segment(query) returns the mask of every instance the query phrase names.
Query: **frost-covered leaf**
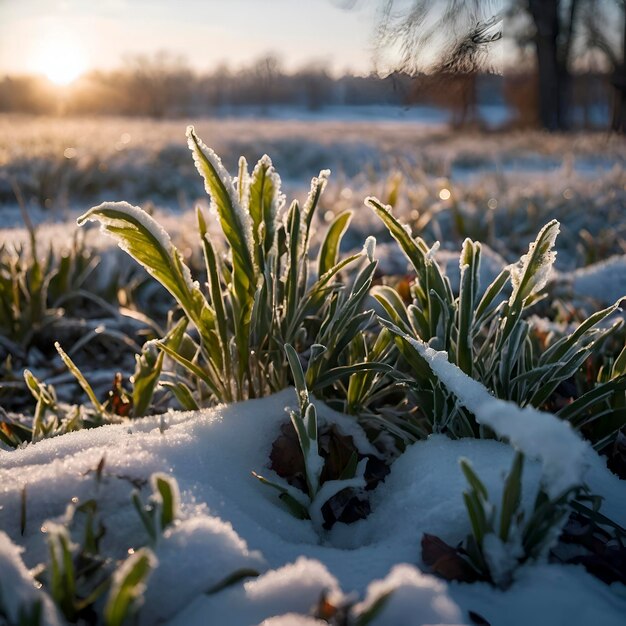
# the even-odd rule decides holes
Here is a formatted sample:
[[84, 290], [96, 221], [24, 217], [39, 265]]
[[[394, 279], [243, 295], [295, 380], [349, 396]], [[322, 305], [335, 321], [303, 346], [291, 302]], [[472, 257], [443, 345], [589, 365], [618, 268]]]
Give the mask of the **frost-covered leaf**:
[[256, 286], [254, 252], [253, 224], [250, 214], [240, 203], [233, 181], [217, 155], [197, 137], [193, 127], [189, 126], [187, 130], [188, 143], [197, 169], [204, 179], [206, 191], [211, 197], [212, 203], [218, 214], [222, 230], [230, 246], [233, 257], [233, 277], [236, 291], [241, 301], [245, 302]]
[[269, 156], [264, 155], [254, 168], [249, 184], [249, 199], [248, 204], [252, 222], [253, 234], [259, 260], [263, 260], [273, 245], [276, 232], [278, 215], [285, 203], [285, 197], [281, 190], [281, 180], [273, 165]]
[[94, 207], [78, 218], [77, 225], [83, 225], [88, 221], [100, 221], [102, 231], [116, 239], [119, 246], [138, 262], [174, 296], [190, 318], [197, 317], [199, 289], [197, 284], [192, 281], [190, 270], [183, 262], [181, 254], [172, 243], [170, 237], [156, 221], [140, 208], [124, 202], [108, 202]]
[[528, 253], [522, 256], [519, 262], [510, 268], [513, 291], [509, 300], [509, 306], [519, 305], [529, 297], [539, 292], [546, 284], [556, 257], [554, 246], [561, 226], [557, 220], [552, 220], [542, 228], [534, 242], [530, 244]]

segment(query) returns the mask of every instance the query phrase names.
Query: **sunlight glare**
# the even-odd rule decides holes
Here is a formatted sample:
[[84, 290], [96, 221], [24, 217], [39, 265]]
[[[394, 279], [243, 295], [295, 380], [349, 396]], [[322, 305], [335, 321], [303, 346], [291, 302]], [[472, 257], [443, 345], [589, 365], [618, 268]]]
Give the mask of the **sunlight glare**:
[[85, 71], [86, 67], [84, 52], [78, 44], [67, 37], [54, 37], [41, 42], [37, 51], [36, 68], [55, 84], [63, 86], [69, 84], [77, 78]]

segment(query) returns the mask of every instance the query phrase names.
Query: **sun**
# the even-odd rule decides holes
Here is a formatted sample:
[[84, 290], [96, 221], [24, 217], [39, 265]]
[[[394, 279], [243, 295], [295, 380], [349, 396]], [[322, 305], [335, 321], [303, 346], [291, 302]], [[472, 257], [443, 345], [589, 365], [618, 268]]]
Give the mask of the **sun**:
[[37, 50], [35, 62], [37, 70], [42, 73], [52, 82], [61, 86], [69, 84], [77, 78], [85, 71], [86, 67], [84, 52], [79, 44], [68, 37], [52, 37], [40, 42]]

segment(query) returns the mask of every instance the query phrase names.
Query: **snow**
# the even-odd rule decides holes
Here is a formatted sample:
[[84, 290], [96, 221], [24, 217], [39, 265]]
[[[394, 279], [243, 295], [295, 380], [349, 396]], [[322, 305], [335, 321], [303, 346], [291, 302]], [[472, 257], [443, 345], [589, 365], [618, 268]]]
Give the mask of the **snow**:
[[419, 626], [423, 624], [459, 624], [464, 621], [458, 605], [450, 598], [446, 584], [430, 576], [407, 564], [401, 564], [394, 567], [384, 580], [373, 582], [369, 587], [365, 600], [353, 608], [358, 612], [364, 612], [372, 608], [374, 604], [387, 596], [375, 622], [379, 626], [394, 626], [400, 624], [408, 626]]
[[461, 404], [467, 408], [475, 415], [478, 422], [492, 428], [496, 434], [504, 438], [527, 455], [538, 458], [542, 461], [547, 494], [556, 499], [569, 489], [581, 485], [587, 465], [586, 459], [590, 446], [580, 438], [568, 423], [548, 413], [529, 407], [521, 408], [515, 403], [495, 398], [481, 383], [469, 377], [457, 367], [449, 362], [447, 353], [442, 351], [437, 352], [426, 344], [414, 339], [409, 339], [421, 356], [425, 358], [433, 371], [449, 390], [455, 394]]
[[240, 587], [228, 589], [219, 595], [199, 597], [183, 611], [171, 622], [172, 626], [186, 626], [190, 624], [206, 624], [208, 616], [214, 618], [219, 617], [230, 626], [250, 626], [272, 617], [290, 613], [298, 613], [307, 615], [320, 599], [323, 593], [340, 594], [338, 582], [319, 561], [299, 557], [295, 562], [267, 573], [255, 580], [247, 582]]
[[18, 623], [18, 618], [21, 610], [27, 610], [33, 603], [42, 602], [42, 615], [48, 626], [55, 626], [62, 623], [56, 609], [48, 596], [36, 588], [30, 575], [21, 558], [22, 549], [13, 544], [5, 532], [0, 531], [0, 571], [3, 575], [0, 579], [0, 609], [4, 610], [11, 623]]
[[[181, 519], [162, 536], [153, 549], [159, 563], [149, 579], [140, 624], [151, 624], [157, 618], [187, 626], [206, 624], [208, 619], [230, 624], [316, 624], [311, 615], [323, 591], [338, 601], [356, 600], [355, 614], [389, 588], [396, 589], [372, 624], [468, 623], [468, 610], [474, 610], [495, 623], [557, 624], [561, 614], [570, 616], [569, 624], [618, 623], [626, 607], [623, 587], [606, 587], [579, 567], [536, 564], [518, 571], [513, 586], [505, 593], [483, 584], [466, 585], [439, 581], [421, 570], [420, 541], [423, 532], [435, 534], [454, 546], [470, 532], [461, 493], [467, 486], [457, 461], [467, 457], [488, 489], [492, 502], [500, 502], [503, 478], [510, 466], [514, 448], [492, 440], [450, 440], [438, 435], [413, 445], [394, 463], [386, 480], [371, 494], [372, 514], [365, 520], [318, 533], [311, 522], [294, 519], [282, 505], [275, 490], [267, 489], [251, 476], [251, 469], [280, 481], [266, 465], [272, 443], [287, 419], [285, 408], [298, 406], [293, 388], [270, 397], [196, 412], [176, 412], [134, 420], [128, 423], [75, 432], [9, 452], [0, 451], [0, 526], [14, 543], [24, 546], [22, 557], [28, 569], [45, 560], [47, 551], [42, 526], [68, 519], [67, 506], [72, 498], [95, 499], [106, 531], [102, 550], [118, 559], [126, 558], [128, 547], [148, 544], [148, 537], [130, 501], [130, 494], [138, 485], [145, 501], [150, 475], [160, 471], [175, 477], [180, 489]], [[589, 467], [588, 475], [575, 474], [606, 499], [604, 511], [623, 526], [626, 522], [626, 486], [608, 472], [597, 455], [585, 446], [580, 467]], [[374, 451], [355, 421], [314, 400], [321, 423], [334, 423], [365, 452]], [[542, 475], [541, 464], [528, 459], [523, 476], [522, 507], [530, 507]], [[262, 574], [209, 595], [205, 593], [233, 572], [248, 567]], [[20, 497], [26, 487], [26, 527], [23, 537], [20, 533]], [[542, 431], [534, 435], [538, 451], [543, 450]], [[100, 481], [95, 471], [103, 456], [105, 460]], [[567, 432], [559, 434], [570, 444], [578, 440]], [[10, 577], [11, 587], [19, 588], [19, 578]], [[510, 405], [497, 405], [509, 415]]]
[[[455, 546], [471, 531], [461, 493], [468, 486], [457, 461], [467, 457], [497, 506], [515, 449], [508, 444], [485, 440], [452, 441], [438, 435], [412, 445], [393, 465], [389, 477], [370, 494], [372, 513], [367, 519], [324, 532], [316, 522], [295, 520], [284, 508], [276, 492], [259, 484], [250, 471], [280, 481], [267, 466], [270, 447], [288, 418], [283, 409], [298, 405], [293, 389], [269, 398], [192, 413], [175, 412], [45, 440], [18, 450], [0, 450], [0, 583], [3, 601], [13, 622], [22, 603], [42, 599], [45, 624], [63, 624], [47, 594], [33, 586], [30, 570], [47, 559], [47, 536], [57, 524], [70, 523], [74, 543], [79, 543], [81, 516], [76, 504], [94, 499], [106, 530], [101, 549], [113, 559], [126, 559], [130, 547], [149, 546], [158, 564], [148, 579], [140, 623], [302, 626], [326, 623], [312, 616], [322, 594], [339, 604], [355, 602], [353, 618], [393, 589], [373, 624], [470, 623], [470, 609], [494, 624], [622, 625], [626, 612], [626, 588], [605, 585], [578, 566], [553, 565], [543, 560], [516, 569], [512, 586], [504, 593], [485, 583], [446, 583], [427, 574], [419, 554], [422, 533], [435, 534]], [[442, 239], [436, 257], [458, 290], [459, 256], [452, 208], [461, 208], [470, 233], [483, 240], [480, 284], [485, 288], [502, 268], [522, 254], [540, 227], [554, 217], [562, 222], [557, 271], [551, 273], [549, 289], [564, 287], [566, 296], [611, 304], [626, 294], [626, 256], [617, 256], [581, 269], [580, 230], [591, 233], [590, 259], [623, 252], [625, 144], [595, 135], [550, 136], [531, 132], [478, 136], [415, 125], [411, 111], [404, 120], [375, 125], [366, 107], [358, 110], [364, 121], [340, 122], [329, 108], [320, 120], [199, 120], [198, 127], [232, 169], [242, 153], [255, 163], [261, 147], [271, 153], [291, 192], [307, 194], [302, 182], [327, 165], [336, 172], [318, 211], [326, 221], [343, 210], [354, 209], [354, 221], [343, 242], [360, 247], [367, 235], [378, 235], [377, 256], [382, 274], [407, 274], [407, 260], [372, 213], [361, 209], [361, 198], [373, 193], [386, 200], [387, 172], [398, 167], [404, 182], [392, 211], [429, 242]], [[117, 205], [141, 221], [167, 250], [172, 249], [168, 231], [181, 251], [198, 247], [195, 214], [189, 209], [204, 192], [185, 147], [179, 121], [1, 118], [0, 159], [7, 175], [14, 176], [28, 197], [30, 218], [39, 225], [40, 250], [69, 243], [69, 223], [88, 206], [110, 197], [125, 197], [153, 208], [164, 230], [131, 205]], [[626, 486], [606, 469], [604, 460], [555, 417], [498, 400], [447, 362], [446, 355], [421, 346], [433, 369], [481, 420], [528, 455], [523, 474], [522, 506], [527, 512], [542, 481], [556, 494], [581, 481], [603, 498], [602, 513], [626, 526]], [[176, 478], [180, 492], [180, 519], [152, 545], [129, 498], [136, 487], [146, 501], [150, 477], [159, 471]], [[29, 244], [27, 230], [14, 227], [21, 219], [5, 177], [0, 176], [2, 242]], [[94, 280], [134, 264], [92, 229], [86, 235], [103, 259]], [[377, 453], [352, 417], [338, 414], [316, 401], [320, 421], [335, 423], [366, 454]], [[64, 166], [51, 200], [64, 212], [36, 209], [37, 183], [59, 168]], [[217, 154], [200, 142], [200, 149], [216, 168], [245, 226], [249, 216]], [[234, 571], [253, 569], [260, 573], [213, 594], [206, 594]], [[511, 548], [487, 538], [490, 562], [506, 566]], [[444, 183], [458, 204], [439, 202], [438, 193]], [[329, 171], [323, 170], [310, 188], [325, 186]], [[26, 505], [24, 535], [20, 528], [23, 493]], [[74, 158], [61, 157], [69, 145], [77, 152]], [[115, 140], [123, 133], [133, 138], [122, 146]], [[373, 239], [367, 240], [364, 253], [373, 255]], [[414, 214], [432, 219], [419, 227]], [[484, 213], [493, 199], [498, 209]]]
[[511, 574], [517, 566], [519, 558], [523, 557], [524, 552], [521, 544], [519, 535], [511, 537], [505, 544], [495, 533], [487, 533], [483, 539], [483, 548], [485, 559], [488, 565], [490, 573], [495, 583], [500, 587], [508, 585]]
[[[174, 527], [167, 530], [155, 551], [156, 557], [163, 566], [156, 569], [149, 578], [144, 610], [141, 614], [141, 623], [148, 625], [170, 618], [183, 609], [196, 597], [221, 583], [226, 576], [239, 569], [265, 570], [266, 566], [265, 561], [258, 552], [249, 551], [246, 544], [235, 532], [230, 524], [214, 517], [200, 514], [192, 518], [184, 520]], [[185, 554], [194, 555], [193, 559], [179, 557]]]
[[609, 259], [584, 268], [573, 271], [565, 278], [571, 285], [573, 293], [577, 296], [591, 298], [605, 304], [611, 304], [626, 296], [626, 256], [614, 256]]

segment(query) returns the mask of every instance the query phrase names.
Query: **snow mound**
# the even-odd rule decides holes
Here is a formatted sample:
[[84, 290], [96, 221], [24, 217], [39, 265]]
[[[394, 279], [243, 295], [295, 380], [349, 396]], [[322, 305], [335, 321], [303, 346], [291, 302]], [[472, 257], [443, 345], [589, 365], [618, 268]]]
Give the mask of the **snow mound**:
[[[150, 576], [140, 623], [149, 626], [172, 616], [184, 608], [190, 601], [220, 584], [230, 573], [243, 569], [265, 570], [266, 565], [259, 553], [248, 551], [246, 543], [237, 535], [230, 524], [217, 518], [201, 515], [185, 520], [167, 531], [155, 551], [159, 565]], [[194, 556], [186, 559], [185, 555]]]
[[578, 296], [592, 298], [602, 303], [611, 304], [622, 298], [626, 298], [626, 256], [615, 256], [605, 261], [583, 268], [579, 269], [567, 275], [574, 293]]
[[282, 616], [282, 623], [286, 623], [289, 612], [307, 616], [319, 601], [323, 593], [340, 594], [337, 581], [322, 564], [314, 560], [300, 558], [296, 562], [267, 573], [255, 580], [247, 582], [241, 587], [229, 589], [217, 596], [200, 597], [171, 622], [171, 626], [186, 626], [190, 624], [207, 624], [212, 616], [223, 616], [224, 622], [232, 626], [247, 626], [258, 624], [268, 618]]
[[446, 584], [408, 564], [400, 564], [393, 568], [384, 580], [373, 582], [369, 587], [365, 600], [354, 608], [358, 613], [370, 610], [378, 602], [382, 602], [382, 608], [375, 621], [378, 626], [394, 626], [400, 624], [408, 626], [419, 626], [423, 624], [459, 624], [463, 621], [459, 607], [449, 596]]

